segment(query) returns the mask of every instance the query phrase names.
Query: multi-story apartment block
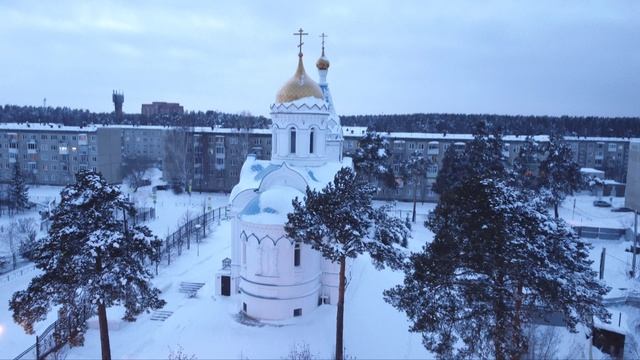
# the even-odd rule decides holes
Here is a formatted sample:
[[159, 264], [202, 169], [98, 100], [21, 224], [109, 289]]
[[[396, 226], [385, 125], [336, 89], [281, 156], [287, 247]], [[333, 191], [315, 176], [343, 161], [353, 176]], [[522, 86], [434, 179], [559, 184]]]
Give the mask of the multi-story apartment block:
[[0, 124], [0, 182], [6, 182], [10, 180], [14, 164], [18, 163], [21, 168], [23, 175], [29, 183], [57, 185], [64, 185], [75, 181], [74, 173], [83, 169], [93, 169], [101, 171], [110, 182], [120, 182], [121, 150], [119, 130], [107, 128], [99, 128], [94, 126], [84, 127], [73, 127], [56, 125], [26, 124]]
[[625, 194], [625, 206], [635, 210], [635, 211], [640, 212], [640, 139], [636, 139], [635, 141], [631, 141], [629, 148], [627, 182], [628, 185]]
[[[228, 192], [238, 181], [242, 165], [247, 154], [253, 154], [259, 159], [270, 159], [272, 149], [270, 129], [240, 129], [195, 127], [178, 129], [184, 138], [171, 136], [173, 128], [158, 126], [133, 126], [121, 125], [76, 127], [42, 124], [0, 124], [0, 182], [8, 182], [11, 176], [11, 163], [18, 161], [30, 183], [64, 185], [74, 181], [74, 172], [84, 168], [98, 169], [112, 182], [120, 182], [122, 178], [121, 167], [123, 159], [127, 157], [148, 157], [154, 159], [167, 173], [171, 163], [182, 166], [185, 173], [182, 180], [167, 178], [167, 182], [186, 181], [193, 191], [211, 191]], [[462, 150], [467, 142], [474, 137], [469, 134], [446, 134], [393, 132], [381, 134], [388, 140], [392, 154], [391, 165], [397, 171], [402, 162], [417, 153], [428, 158], [432, 162], [417, 189], [417, 198], [421, 201], [434, 201], [436, 197], [431, 188], [440, 168], [444, 154], [449, 147]], [[575, 161], [582, 167], [604, 170], [607, 178], [623, 183], [626, 179], [630, 140], [625, 138], [575, 137], [566, 137], [565, 141], [572, 147]], [[347, 156], [354, 152], [367, 129], [363, 127], [345, 127], [343, 128], [344, 144], [343, 151]], [[384, 189], [377, 196], [382, 199], [408, 200], [413, 198], [413, 186], [400, 185], [398, 189]], [[517, 155], [526, 137], [509, 135], [504, 137], [504, 154], [510, 163]], [[548, 136], [536, 136], [535, 140], [542, 142], [548, 141]], [[175, 144], [176, 140], [182, 139], [179, 144]]]
[[132, 157], [141, 158], [147, 158], [154, 161], [161, 166], [165, 156], [165, 142], [167, 127], [157, 126], [146, 126], [142, 127], [119, 125], [115, 125], [110, 127], [121, 129], [122, 135], [122, 152], [124, 158]]

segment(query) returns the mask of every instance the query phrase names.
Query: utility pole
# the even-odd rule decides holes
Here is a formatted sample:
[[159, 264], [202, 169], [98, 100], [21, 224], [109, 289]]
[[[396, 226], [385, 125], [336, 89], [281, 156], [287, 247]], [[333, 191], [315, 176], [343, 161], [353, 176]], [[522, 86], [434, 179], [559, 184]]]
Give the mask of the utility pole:
[[638, 211], [634, 211], [634, 237], [632, 253], [633, 253], [632, 257], [632, 261], [631, 278], [635, 278], [636, 274], [636, 263], [637, 251], [638, 229]]

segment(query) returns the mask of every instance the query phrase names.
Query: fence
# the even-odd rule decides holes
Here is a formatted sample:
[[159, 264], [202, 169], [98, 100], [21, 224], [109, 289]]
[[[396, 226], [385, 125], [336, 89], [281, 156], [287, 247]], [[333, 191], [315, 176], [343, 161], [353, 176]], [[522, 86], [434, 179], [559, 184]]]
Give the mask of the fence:
[[[206, 237], [207, 226], [217, 221], [228, 219], [228, 207], [219, 207], [188, 221], [177, 229], [176, 231], [167, 236], [160, 250], [160, 261], [165, 257], [168, 265], [171, 263], [172, 252], [176, 252], [178, 256], [182, 254], [183, 247], [186, 246], [186, 249], [190, 249], [192, 238], [195, 236], [198, 243], [200, 238]], [[156, 274], [157, 272], [157, 264], [156, 265]]]
[[144, 222], [154, 219], [155, 219], [155, 209], [153, 208], [137, 208], [136, 211], [136, 215], [134, 218], [134, 224], [138, 224]]
[[95, 314], [95, 309], [90, 303], [86, 302], [81, 306], [80, 311], [60, 317], [45, 329], [40, 335], [36, 336], [36, 343], [14, 358], [14, 360], [29, 359], [44, 359], [49, 355], [59, 350], [69, 341], [77, 336], [87, 319]]
[[[14, 360], [29, 359], [44, 359], [52, 353], [59, 350], [71, 339], [77, 334], [77, 328], [81, 327], [86, 321], [90, 317], [95, 314], [95, 309], [89, 305], [84, 305], [81, 312], [75, 316], [69, 315], [58, 319], [46, 329], [38, 336], [36, 336], [36, 343], [17, 356]], [[188, 221], [167, 237], [161, 246], [159, 259], [166, 255], [168, 266], [171, 262], [171, 258], [172, 250], [177, 250], [177, 255], [181, 255], [184, 244], [189, 250], [191, 243], [191, 239], [195, 236], [197, 241], [206, 236], [207, 226], [217, 221], [228, 219], [228, 207], [219, 207], [196, 217]], [[151, 208], [147, 209], [139, 209], [135, 219], [135, 223], [155, 218], [155, 210]], [[156, 275], [158, 271], [159, 260], [156, 264]]]
[[598, 239], [609, 240], [617, 240], [626, 234], [626, 229], [616, 228], [591, 227], [583, 226], [574, 226], [573, 228], [578, 236], [586, 238]]

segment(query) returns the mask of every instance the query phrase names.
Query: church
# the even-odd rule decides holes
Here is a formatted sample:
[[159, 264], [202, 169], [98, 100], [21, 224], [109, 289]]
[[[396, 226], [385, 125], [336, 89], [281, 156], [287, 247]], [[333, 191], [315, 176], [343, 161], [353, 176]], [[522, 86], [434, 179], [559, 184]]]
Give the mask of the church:
[[217, 275], [217, 294], [238, 296], [242, 312], [252, 318], [260, 320], [283, 320], [308, 314], [322, 304], [337, 304], [339, 266], [324, 259], [320, 252], [312, 249], [310, 245], [293, 241], [286, 236], [284, 225], [287, 221], [287, 214], [293, 211], [292, 200], [297, 197], [302, 201], [307, 187], [321, 191], [342, 167], [352, 167], [351, 159], [342, 157], [343, 138], [340, 120], [336, 114], [326, 78], [330, 64], [324, 53], [324, 34], [322, 34], [322, 54], [316, 63], [320, 82], [315, 82], [305, 71], [302, 49], [302, 36], [307, 34], [300, 29], [295, 35], [300, 37], [297, 66], [294, 74], [276, 94], [275, 101], [270, 108], [272, 123], [271, 160], [258, 160], [250, 154], [242, 166], [239, 182], [230, 193], [230, 209], [232, 222], [231, 239], [231, 263]]

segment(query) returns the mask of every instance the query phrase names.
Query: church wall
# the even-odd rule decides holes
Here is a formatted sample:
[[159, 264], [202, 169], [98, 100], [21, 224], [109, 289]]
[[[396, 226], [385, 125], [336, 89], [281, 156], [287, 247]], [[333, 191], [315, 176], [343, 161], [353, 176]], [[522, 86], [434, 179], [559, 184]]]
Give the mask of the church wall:
[[303, 314], [312, 311], [318, 304], [318, 300], [320, 296], [322, 275], [321, 266], [322, 257], [320, 253], [312, 249], [309, 245], [301, 244], [300, 249], [300, 266], [294, 266], [294, 256], [295, 246], [285, 235], [282, 225], [270, 225], [256, 224], [239, 221], [238, 225], [241, 233], [238, 239], [239, 247], [240, 280], [241, 302], [246, 305], [246, 312], [249, 316], [261, 319], [274, 320], [292, 318], [294, 309], [302, 309]]

